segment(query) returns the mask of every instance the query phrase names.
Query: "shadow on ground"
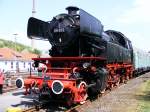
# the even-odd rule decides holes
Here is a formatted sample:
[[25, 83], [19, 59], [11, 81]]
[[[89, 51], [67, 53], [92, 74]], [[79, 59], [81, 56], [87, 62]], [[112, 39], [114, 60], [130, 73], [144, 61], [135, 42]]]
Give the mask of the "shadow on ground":
[[16, 92], [11, 94], [14, 96], [24, 95], [24, 92]]
[[20, 103], [11, 105], [12, 107], [16, 107], [21, 106], [30, 107], [34, 105], [33, 100], [29, 100], [31, 101], [21, 101]]

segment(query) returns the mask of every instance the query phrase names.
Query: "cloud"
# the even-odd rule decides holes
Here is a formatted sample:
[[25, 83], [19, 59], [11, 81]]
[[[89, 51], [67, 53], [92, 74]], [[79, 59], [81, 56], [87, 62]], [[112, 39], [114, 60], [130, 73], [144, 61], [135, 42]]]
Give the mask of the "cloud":
[[130, 24], [141, 23], [150, 23], [150, 12], [149, 14], [150, 6], [150, 0], [135, 0], [133, 3], [133, 7], [130, 9], [125, 11], [117, 20], [118, 22]]

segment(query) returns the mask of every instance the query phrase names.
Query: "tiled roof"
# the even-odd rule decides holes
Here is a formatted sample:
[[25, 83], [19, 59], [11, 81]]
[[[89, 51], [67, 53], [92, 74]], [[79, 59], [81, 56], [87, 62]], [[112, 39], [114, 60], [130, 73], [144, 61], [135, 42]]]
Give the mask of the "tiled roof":
[[0, 48], [0, 59], [7, 60], [31, 60], [31, 58], [34, 58], [38, 56], [36, 54], [28, 53], [29, 52], [20, 53], [12, 49], [5, 47], [4, 48]]
[[39, 55], [27, 52], [23, 52], [22, 55], [23, 55], [23, 59], [27, 60], [31, 60], [33, 58], [37, 58], [38, 56]]

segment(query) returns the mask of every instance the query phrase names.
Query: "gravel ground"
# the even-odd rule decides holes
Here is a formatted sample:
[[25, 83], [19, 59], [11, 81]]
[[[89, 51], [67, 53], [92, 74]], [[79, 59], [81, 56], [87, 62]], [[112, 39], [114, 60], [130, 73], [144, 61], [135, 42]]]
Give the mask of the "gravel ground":
[[110, 93], [92, 102], [87, 106], [82, 105], [80, 108], [81, 111], [88, 112], [137, 112], [138, 102], [139, 102], [137, 96], [136, 98], [136, 94], [139, 88], [142, 83], [148, 80], [150, 80], [150, 73], [147, 73], [143, 75], [134, 79], [130, 80], [127, 84], [121, 85], [121, 86]]

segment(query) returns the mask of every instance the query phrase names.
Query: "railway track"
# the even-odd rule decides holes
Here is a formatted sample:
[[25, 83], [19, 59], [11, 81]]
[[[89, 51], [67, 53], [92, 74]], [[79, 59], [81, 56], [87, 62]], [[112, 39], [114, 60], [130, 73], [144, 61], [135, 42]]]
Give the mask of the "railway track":
[[[115, 90], [116, 88], [117, 90], [117, 87], [113, 87], [111, 90], [107, 90], [102, 94], [100, 94], [97, 98], [92, 100], [88, 99], [83, 105], [78, 105], [74, 106], [69, 109], [64, 109], [64, 112], [79, 112], [83, 110], [79, 107], [83, 106], [87, 106], [91, 104], [92, 102], [93, 101], [97, 99], [98, 97], [98, 99], [110, 93], [110, 92]], [[45, 109], [41, 109], [37, 110], [35, 106], [34, 106], [32, 107], [31, 107], [27, 109], [23, 110], [23, 112], [40, 112], [38, 111], [42, 112], [47, 112], [56, 111], [57, 109], [57, 112], [58, 112], [58, 109], [56, 108], [51, 109], [50, 111]], [[123, 85], [124, 84], [120, 84], [119, 86]], [[59, 111], [62, 112], [62, 111], [63, 110]]]
[[30, 74], [26, 72], [24, 73], [10, 74], [5, 74], [5, 82], [3, 87], [3, 91], [4, 93], [13, 91], [18, 89], [15, 84], [17, 78], [20, 77], [25, 78], [29, 76], [28, 74]]
[[[94, 101], [108, 94], [118, 88], [116, 85], [115, 87], [114, 87], [110, 90], [106, 90], [103, 94], [99, 94], [99, 96], [95, 99], [91, 99], [93, 100], [88, 99], [83, 105], [78, 105], [65, 111], [66, 112], [79, 112], [83, 111], [81, 107], [82, 106], [87, 106], [88, 107], [92, 102], [93, 101]], [[120, 84], [119, 86], [120, 86], [124, 84]]]
[[13, 86], [12, 87], [8, 87], [4, 88], [3, 92], [5, 93], [8, 92], [14, 91], [18, 89], [17, 87]]
[[23, 112], [37, 112], [36, 108], [35, 107], [31, 107], [29, 108], [22, 111]]
[[[127, 85], [123, 83], [121, 83], [117, 88], [116, 86], [114, 87], [110, 90], [106, 90], [105, 93], [99, 95], [97, 99], [96, 97], [96, 99], [92, 101], [93, 100], [88, 99], [83, 105], [77, 105], [69, 109], [59, 110], [58, 107], [54, 108], [49, 110], [50, 109], [46, 110], [48, 109], [40, 109], [38, 110], [34, 107], [36, 106], [31, 107], [27, 109], [23, 110], [23, 112], [50, 112], [54, 111], [61, 112], [77, 112], [86, 111], [84, 110], [85, 108], [83, 107], [89, 107], [89, 105], [91, 105], [93, 101], [99, 100], [101, 98], [102, 98], [111, 92], [115, 91], [115, 90], [124, 85]], [[148, 76], [146, 76], [142, 75], [142, 76], [135, 78], [134, 78], [129, 81], [136, 80], [138, 78], [140, 78], [144, 81], [150, 79], [150, 77]]]
[[[77, 105], [69, 109], [64, 110], [64, 112], [79, 112], [83, 110], [79, 107], [84, 105], [85, 106], [86, 106], [90, 105], [92, 102], [92, 101], [88, 99], [83, 105]], [[41, 112], [45, 112], [46, 111], [47, 112], [45, 109], [41, 109], [37, 110], [35, 106], [34, 106], [32, 107], [31, 107], [27, 109], [23, 110], [23, 112], [39, 112], [40, 111]], [[116, 89], [116, 87], [114, 88], [110, 91], [109, 90], [104, 93], [104, 94], [98, 96], [98, 98], [100, 98], [110, 93], [111, 91]], [[56, 108], [52, 109], [51, 110], [51, 111], [47, 111], [50, 112], [51, 112], [53, 110], [54, 111], [58, 110], [56, 109], [58, 108], [54, 109]], [[61, 112], [62, 112], [62, 111], [61, 110]]]

